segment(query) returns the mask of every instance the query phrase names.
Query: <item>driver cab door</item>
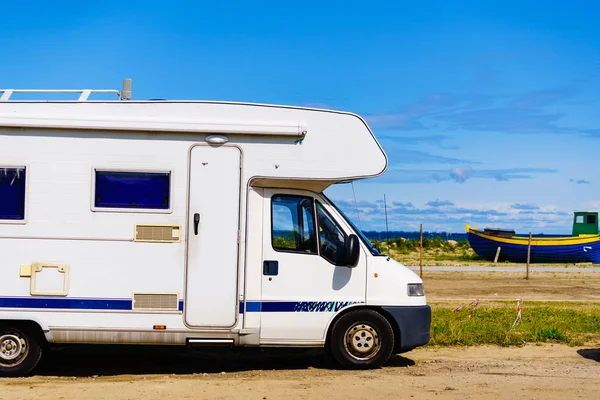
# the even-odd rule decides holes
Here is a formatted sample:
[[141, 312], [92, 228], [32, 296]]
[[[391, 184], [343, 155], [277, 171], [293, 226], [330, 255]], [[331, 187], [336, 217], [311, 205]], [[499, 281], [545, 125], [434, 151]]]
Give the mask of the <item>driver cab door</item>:
[[347, 306], [365, 301], [366, 274], [366, 257], [361, 247], [358, 264], [353, 268], [336, 264], [345, 250], [345, 238], [354, 233], [333, 208], [319, 196], [309, 192], [289, 190], [264, 189], [263, 229], [263, 254], [261, 318], [261, 343], [311, 343], [323, 341], [329, 322], [336, 312]]

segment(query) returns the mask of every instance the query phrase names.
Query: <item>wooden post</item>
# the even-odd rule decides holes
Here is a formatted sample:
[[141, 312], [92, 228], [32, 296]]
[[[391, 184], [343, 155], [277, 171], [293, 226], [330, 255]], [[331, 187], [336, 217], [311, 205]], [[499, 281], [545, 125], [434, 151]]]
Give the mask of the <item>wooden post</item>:
[[423, 265], [422, 261], [423, 245], [422, 238], [423, 240], [423, 227], [421, 223], [420, 226], [420, 244], [419, 248], [420, 248], [419, 254], [420, 274], [421, 279], [423, 276]]
[[530, 261], [531, 244], [532, 238], [532, 234], [530, 231], [529, 236], [528, 245], [527, 258], [526, 275], [526, 279], [529, 279]]
[[386, 245], [387, 243], [388, 256], [390, 256], [390, 252], [389, 233], [388, 224], [386, 199], [386, 195], [384, 193], [384, 207], [385, 213], [386, 231]]
[[496, 255], [494, 261], [494, 263], [497, 263], [498, 261], [501, 250], [501, 249], [500, 245], [497, 249]]

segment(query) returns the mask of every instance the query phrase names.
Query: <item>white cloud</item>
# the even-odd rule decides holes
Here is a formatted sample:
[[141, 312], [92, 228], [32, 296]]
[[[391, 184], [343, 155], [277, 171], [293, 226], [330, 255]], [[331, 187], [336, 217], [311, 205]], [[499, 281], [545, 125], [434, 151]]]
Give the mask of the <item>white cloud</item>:
[[466, 166], [468, 167], [456, 167], [451, 169], [450, 173], [450, 177], [454, 180], [459, 183], [463, 183], [468, 179], [470, 178], [473, 172], [473, 168]]

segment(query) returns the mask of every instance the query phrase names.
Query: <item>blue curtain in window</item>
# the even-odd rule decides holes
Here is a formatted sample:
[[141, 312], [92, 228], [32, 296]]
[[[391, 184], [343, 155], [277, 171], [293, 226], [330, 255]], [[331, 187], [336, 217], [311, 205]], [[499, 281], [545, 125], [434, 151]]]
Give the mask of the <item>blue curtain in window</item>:
[[101, 208], [161, 209], [170, 209], [170, 173], [123, 172], [103, 171], [96, 170], [95, 206]]
[[0, 167], [0, 220], [25, 220], [26, 171], [25, 168], [6, 168]]

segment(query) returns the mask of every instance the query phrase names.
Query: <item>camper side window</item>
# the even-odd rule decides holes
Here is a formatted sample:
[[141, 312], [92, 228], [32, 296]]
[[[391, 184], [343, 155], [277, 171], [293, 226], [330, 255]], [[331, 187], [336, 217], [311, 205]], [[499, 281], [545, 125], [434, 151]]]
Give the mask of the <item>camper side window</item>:
[[25, 220], [26, 186], [26, 167], [0, 167], [0, 220], [15, 222]]
[[276, 251], [296, 252], [308, 254], [317, 254], [317, 243], [315, 233], [315, 223], [313, 202], [312, 198], [296, 196], [278, 195], [272, 196], [271, 209], [272, 231], [272, 246]]
[[114, 171], [95, 169], [94, 174], [94, 187], [93, 202], [94, 210], [103, 209], [130, 211], [135, 209], [168, 211], [171, 207], [170, 195], [171, 179], [171, 172], [145, 172], [123, 171]]

